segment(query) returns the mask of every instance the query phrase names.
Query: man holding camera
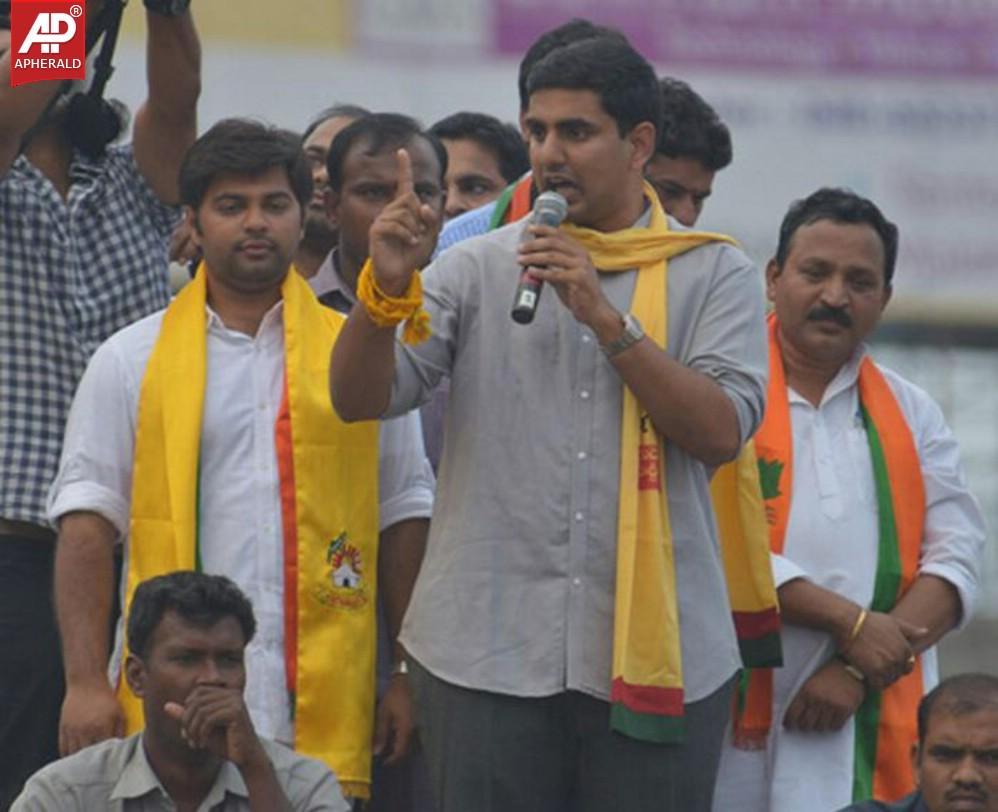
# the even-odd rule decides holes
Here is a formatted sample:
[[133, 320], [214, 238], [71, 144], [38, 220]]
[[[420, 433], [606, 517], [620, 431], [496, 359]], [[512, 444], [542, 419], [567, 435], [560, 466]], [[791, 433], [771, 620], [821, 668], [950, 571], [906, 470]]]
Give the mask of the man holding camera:
[[[74, 390], [93, 349], [112, 332], [168, 303], [167, 240], [178, 216], [176, 180], [180, 160], [194, 138], [200, 81], [200, 46], [186, 0], [147, 0], [148, 98], [136, 114], [132, 144], [110, 145], [124, 127], [120, 109], [101, 99], [101, 75], [87, 93], [76, 83], [45, 81], [10, 88], [12, 52], [8, 30], [0, 31], [0, 321], [4, 326], [0, 336], [0, 449], [0, 645], [6, 661], [0, 680], [0, 764], [0, 808], [6, 808], [27, 776], [58, 755], [57, 730], [64, 683], [50, 592], [55, 536], [45, 518], [46, 494], [58, 462], [64, 423]], [[119, 0], [94, 0], [87, 4], [87, 45], [93, 48], [102, 33], [108, 56], [123, 5]], [[0, 4], [0, 27], [9, 28], [9, 4]], [[86, 715], [86, 708], [66, 707], [67, 717]]]

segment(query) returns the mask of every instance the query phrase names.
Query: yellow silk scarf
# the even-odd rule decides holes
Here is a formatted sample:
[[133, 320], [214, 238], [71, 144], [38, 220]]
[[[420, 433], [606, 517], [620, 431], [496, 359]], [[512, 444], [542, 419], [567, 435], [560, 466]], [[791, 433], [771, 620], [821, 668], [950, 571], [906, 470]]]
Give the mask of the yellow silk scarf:
[[[642, 740], [667, 743], [682, 741], [684, 697], [674, 559], [662, 442], [647, 415], [626, 385], [623, 390], [616, 593], [611, 697], [611, 724], [615, 730]], [[720, 469], [713, 495], [733, 612], [753, 618], [768, 643], [764, 662], [779, 661], [778, 627], [776, 597], [769, 560], [768, 539], [754, 452], [750, 443], [736, 461]], [[631, 310], [652, 340], [665, 350], [667, 342], [667, 260], [710, 241], [733, 242], [721, 234], [671, 231], [652, 187], [644, 184], [651, 211], [649, 227], [605, 233], [563, 224], [562, 230], [584, 246], [599, 271], [638, 270]]]
[[[284, 529], [286, 670], [295, 726], [295, 749], [326, 762], [336, 773], [347, 795], [364, 797], [368, 794], [374, 699], [376, 565], [378, 530], [378, 427], [372, 422], [346, 426], [335, 416], [328, 394], [329, 356], [344, 317], [320, 305], [300, 275], [292, 267], [282, 287], [285, 348], [285, 400], [275, 429]], [[203, 266], [167, 310], [141, 386], [134, 466], [125, 609], [126, 617], [136, 585], [149, 577], [179, 569], [200, 569], [200, 545], [243, 544], [241, 539], [199, 538], [198, 496], [201, 425], [207, 367], [205, 270]], [[131, 733], [143, 727], [141, 703], [121, 683], [118, 691]]]

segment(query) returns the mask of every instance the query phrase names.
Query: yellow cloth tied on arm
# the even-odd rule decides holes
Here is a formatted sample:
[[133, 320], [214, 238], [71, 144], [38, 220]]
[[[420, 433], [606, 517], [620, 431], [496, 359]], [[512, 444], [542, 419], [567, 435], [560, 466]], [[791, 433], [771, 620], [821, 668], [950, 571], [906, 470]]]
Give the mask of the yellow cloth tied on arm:
[[[611, 727], [626, 735], [649, 742], [674, 743], [683, 739], [684, 696], [673, 543], [670, 526], [663, 444], [649, 417], [626, 385], [623, 389], [615, 610], [611, 692]], [[651, 340], [665, 350], [667, 343], [667, 260], [711, 241], [734, 242], [728, 237], [713, 233], [671, 230], [653, 189], [645, 183], [645, 194], [651, 209], [650, 227], [603, 233], [567, 224], [560, 228], [584, 246], [599, 271], [638, 270], [631, 310]], [[769, 558], [768, 537], [753, 449], [750, 443], [722, 475], [724, 485], [713, 500], [723, 538], [721, 545], [734, 613], [770, 617], [779, 623]]]
[[[329, 356], [344, 317], [320, 305], [306, 283], [292, 267], [282, 287], [285, 352], [285, 392], [275, 431], [282, 506], [286, 674], [295, 727], [295, 750], [324, 761], [337, 775], [347, 795], [368, 796], [374, 702], [375, 618], [378, 524], [378, 428], [375, 422], [346, 425], [334, 414], [328, 390]], [[205, 271], [203, 267], [167, 309], [142, 382], [139, 402], [128, 547], [125, 610], [126, 618], [136, 586], [145, 579], [179, 569], [200, 569], [201, 545], [245, 545], [244, 538], [199, 538], [199, 460], [207, 360]], [[142, 706], [121, 680], [118, 690], [130, 733], [143, 728]], [[231, 398], [246, 397], [244, 392], [231, 392]]]
[[399, 297], [390, 296], [381, 289], [374, 276], [372, 260], [369, 256], [362, 267], [358, 277], [357, 288], [357, 298], [364, 306], [371, 320], [379, 327], [393, 327], [404, 321], [402, 338], [405, 343], [418, 344], [428, 339], [432, 333], [429, 314], [423, 309], [423, 297], [420, 271], [415, 271], [411, 274], [409, 284], [403, 295]]

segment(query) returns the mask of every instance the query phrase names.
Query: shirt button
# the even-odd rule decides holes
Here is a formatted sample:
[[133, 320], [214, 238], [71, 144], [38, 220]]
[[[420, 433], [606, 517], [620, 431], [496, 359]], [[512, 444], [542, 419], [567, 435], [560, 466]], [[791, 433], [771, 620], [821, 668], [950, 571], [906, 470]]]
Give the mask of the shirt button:
[[582, 341], [584, 344], [588, 344], [592, 341], [591, 337], [587, 334], [583, 334], [582, 337]]
[[577, 456], [579, 460], [584, 460], [587, 458], [587, 454], [585, 451], [582, 451], [578, 452]]
[[584, 517], [584, 515], [581, 511], [577, 511], [574, 515], [575, 520], [579, 522], [583, 521]]
[[573, 587], [580, 587], [582, 582], [580, 578], [573, 578], [572, 583]]
[[583, 400], [587, 400], [590, 396], [590, 392], [587, 390], [583, 390], [580, 392], [580, 396]]

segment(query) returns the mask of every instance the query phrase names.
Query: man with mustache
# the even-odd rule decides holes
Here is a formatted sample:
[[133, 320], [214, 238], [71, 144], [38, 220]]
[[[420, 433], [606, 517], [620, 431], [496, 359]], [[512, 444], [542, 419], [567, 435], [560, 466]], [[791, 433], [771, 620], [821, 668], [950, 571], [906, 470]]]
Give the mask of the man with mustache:
[[714, 808], [719, 812], [811, 812], [869, 798], [892, 802], [912, 791], [915, 782], [908, 755], [916, 739], [915, 712], [920, 697], [938, 681], [934, 644], [946, 633], [969, 619], [978, 582], [985, 532], [981, 514], [963, 479], [957, 445], [938, 406], [920, 389], [871, 360], [864, 345], [890, 299], [899, 232], [872, 202], [845, 190], [822, 189], [792, 205], [781, 226], [777, 251], [766, 270], [767, 293], [775, 308], [770, 318], [770, 379], [765, 420], [755, 436], [783, 623], [784, 669], [750, 672], [745, 679], [730, 741], [724, 751]]
[[852, 805], [840, 812], [996, 812], [998, 808], [998, 678], [984, 674], [964, 674], [946, 679], [922, 699], [918, 709], [918, 744], [913, 746], [911, 756], [919, 789], [895, 804], [867, 801]]

